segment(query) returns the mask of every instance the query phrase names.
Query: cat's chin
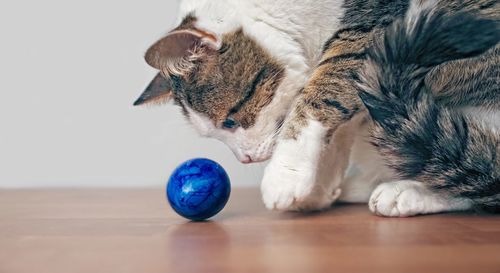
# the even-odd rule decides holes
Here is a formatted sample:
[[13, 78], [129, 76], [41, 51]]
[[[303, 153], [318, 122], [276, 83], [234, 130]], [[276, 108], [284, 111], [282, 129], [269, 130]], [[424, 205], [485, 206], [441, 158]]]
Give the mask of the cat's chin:
[[237, 160], [244, 164], [260, 163], [268, 160], [272, 157], [273, 151], [273, 149], [257, 149], [253, 151], [248, 152], [244, 152], [239, 149], [230, 149], [234, 152], [233, 153]]
[[253, 158], [249, 156], [239, 157], [237, 157], [240, 162], [244, 164], [250, 164], [264, 162], [270, 159], [271, 157], [271, 155], [269, 155], [265, 156], [256, 158]]

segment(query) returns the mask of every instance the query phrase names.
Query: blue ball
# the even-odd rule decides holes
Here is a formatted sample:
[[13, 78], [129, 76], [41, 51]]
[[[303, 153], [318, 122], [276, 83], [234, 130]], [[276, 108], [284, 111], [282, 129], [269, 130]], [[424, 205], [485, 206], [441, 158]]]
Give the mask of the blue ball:
[[190, 220], [198, 221], [207, 219], [215, 215], [222, 210], [229, 198], [230, 192], [230, 179], [221, 165], [209, 159], [198, 158], [184, 162], [176, 168], [170, 177], [167, 185], [166, 192], [168, 200], [173, 209], [180, 215]]

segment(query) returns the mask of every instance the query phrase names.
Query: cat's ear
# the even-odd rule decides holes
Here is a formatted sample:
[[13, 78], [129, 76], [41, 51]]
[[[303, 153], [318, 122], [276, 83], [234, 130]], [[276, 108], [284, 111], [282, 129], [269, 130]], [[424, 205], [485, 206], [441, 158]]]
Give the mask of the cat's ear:
[[153, 103], [163, 103], [167, 102], [172, 99], [173, 93], [173, 84], [172, 79], [164, 77], [161, 73], [158, 73], [151, 82], [146, 88], [139, 98], [134, 102], [134, 106]]
[[182, 30], [177, 30], [170, 33], [165, 37], [156, 42], [153, 46], [150, 47], [145, 55], [145, 59], [148, 64], [154, 68], [161, 70], [164, 74], [172, 74], [180, 76], [188, 72], [193, 66], [193, 62], [209, 50], [217, 50], [219, 46], [215, 35], [207, 32], [195, 29], [186, 29]]

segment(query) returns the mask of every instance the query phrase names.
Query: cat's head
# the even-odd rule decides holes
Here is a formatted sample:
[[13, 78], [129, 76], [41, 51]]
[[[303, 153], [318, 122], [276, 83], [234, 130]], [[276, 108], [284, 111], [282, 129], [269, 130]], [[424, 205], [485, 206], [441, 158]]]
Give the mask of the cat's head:
[[145, 58], [149, 65], [159, 70], [159, 73], [136, 102], [135, 105], [173, 100], [177, 105], [181, 106], [183, 113], [201, 135], [218, 139], [227, 144], [239, 160], [244, 163], [258, 162], [266, 160], [271, 156], [277, 136], [290, 106], [295, 90], [286, 90], [290, 88], [298, 89], [294, 84], [297, 80], [291, 79], [286, 66], [274, 57], [241, 27], [222, 34], [216, 34], [207, 29], [197, 28], [197, 17], [188, 14], [179, 26], [157, 42], [147, 52]]

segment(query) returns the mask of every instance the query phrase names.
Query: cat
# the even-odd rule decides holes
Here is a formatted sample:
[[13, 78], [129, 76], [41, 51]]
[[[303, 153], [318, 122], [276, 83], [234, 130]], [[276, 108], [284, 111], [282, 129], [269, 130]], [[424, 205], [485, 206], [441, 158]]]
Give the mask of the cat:
[[146, 62], [160, 72], [134, 104], [161, 103], [173, 100], [201, 135], [221, 140], [229, 146], [239, 161], [245, 164], [269, 160], [261, 184], [262, 199], [268, 209], [309, 211], [329, 208], [337, 200], [349, 202], [368, 202], [370, 210], [377, 215], [397, 217], [481, 208], [500, 209], [500, 59], [499, 32], [500, 4], [494, 0], [396, 0], [392, 1], [376, 0], [251, 0], [241, 1], [219, 0], [182, 0], [178, 26], [148, 49], [145, 56]]

